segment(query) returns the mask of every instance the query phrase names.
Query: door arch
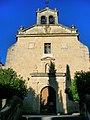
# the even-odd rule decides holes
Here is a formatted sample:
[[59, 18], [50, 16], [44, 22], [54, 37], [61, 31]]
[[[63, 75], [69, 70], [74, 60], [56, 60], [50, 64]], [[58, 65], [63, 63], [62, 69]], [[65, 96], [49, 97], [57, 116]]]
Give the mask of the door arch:
[[44, 87], [41, 91], [40, 96], [40, 109], [41, 113], [46, 114], [44, 113], [48, 114], [47, 113], [49, 114], [56, 113], [56, 93], [53, 87], [49, 86]]

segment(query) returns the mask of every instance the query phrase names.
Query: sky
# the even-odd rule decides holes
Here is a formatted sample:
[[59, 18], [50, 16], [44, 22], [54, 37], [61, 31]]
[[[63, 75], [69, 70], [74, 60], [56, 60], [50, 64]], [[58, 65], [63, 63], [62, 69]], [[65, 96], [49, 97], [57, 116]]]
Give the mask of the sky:
[[[46, 7], [45, 0], [0, 0], [0, 61], [4, 64], [5, 64], [7, 52], [7, 49], [11, 46], [16, 42], [16, 38], [15, 35], [16, 35], [18, 30], [21, 25], [25, 27], [23, 28], [26, 28], [35, 24], [36, 24], [36, 12], [38, 8], [43, 9]], [[88, 46], [90, 52], [90, 0], [49, 0], [49, 5], [47, 6], [51, 9], [57, 8], [57, 9], [59, 12], [59, 23], [64, 25], [68, 27], [70, 27], [73, 25], [75, 25], [78, 30], [80, 34], [80, 41], [87, 46]]]

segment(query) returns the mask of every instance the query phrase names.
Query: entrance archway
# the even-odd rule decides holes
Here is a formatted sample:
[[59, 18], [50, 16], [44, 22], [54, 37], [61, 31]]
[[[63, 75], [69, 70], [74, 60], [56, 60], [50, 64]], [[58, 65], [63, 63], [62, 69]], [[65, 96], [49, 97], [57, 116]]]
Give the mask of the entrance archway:
[[40, 102], [40, 107], [41, 113], [45, 114], [49, 114], [56, 113], [56, 93], [53, 87], [47, 86], [45, 87], [41, 90], [41, 95], [40, 100], [41, 104]]

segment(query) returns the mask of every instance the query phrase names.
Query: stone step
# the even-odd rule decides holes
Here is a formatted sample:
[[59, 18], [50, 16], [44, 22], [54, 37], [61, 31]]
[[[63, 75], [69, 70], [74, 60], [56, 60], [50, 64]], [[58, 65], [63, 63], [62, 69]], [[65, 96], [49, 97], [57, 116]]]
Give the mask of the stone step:
[[27, 116], [22, 116], [22, 120], [87, 120], [82, 116], [74, 116], [70, 115], [56, 116], [33, 116], [25, 115]]

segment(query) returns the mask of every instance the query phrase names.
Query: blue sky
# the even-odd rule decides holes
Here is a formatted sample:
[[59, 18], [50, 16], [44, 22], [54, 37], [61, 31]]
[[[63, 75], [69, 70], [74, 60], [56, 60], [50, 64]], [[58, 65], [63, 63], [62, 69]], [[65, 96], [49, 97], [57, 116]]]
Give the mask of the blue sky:
[[[3, 63], [5, 63], [6, 56], [8, 47], [9, 47], [16, 42], [16, 40], [15, 36], [17, 33], [17, 31], [22, 24], [25, 28], [26, 28], [33, 25], [34, 24], [36, 24], [36, 12], [38, 8], [43, 9], [46, 7], [45, 2], [45, 0], [0, 0], [0, 58]], [[80, 40], [81, 42], [89, 47], [89, 51], [90, 49], [90, 0], [49, 0], [49, 8], [52, 9], [57, 8], [59, 12], [59, 23], [69, 27], [73, 26], [72, 25], [72, 24], [75, 25], [78, 30], [80, 34]]]

